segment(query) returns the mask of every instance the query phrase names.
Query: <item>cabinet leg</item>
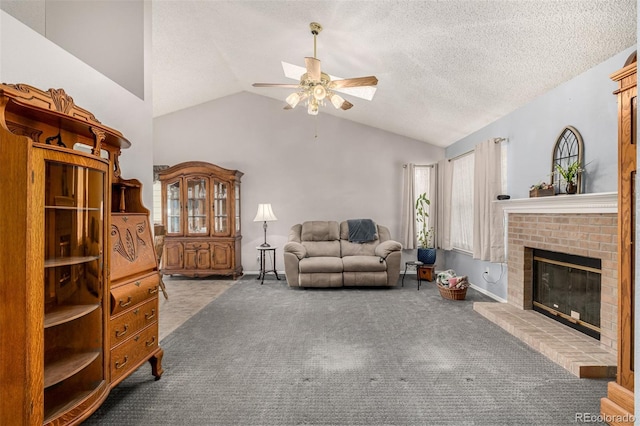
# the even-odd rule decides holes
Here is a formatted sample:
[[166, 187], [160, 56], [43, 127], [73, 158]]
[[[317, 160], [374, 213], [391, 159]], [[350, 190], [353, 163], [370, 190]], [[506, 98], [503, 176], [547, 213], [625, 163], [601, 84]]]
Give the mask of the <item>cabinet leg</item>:
[[163, 349], [159, 349], [149, 360], [152, 368], [152, 374], [155, 378], [156, 381], [160, 379], [164, 371], [162, 367], [162, 360], [164, 352]]

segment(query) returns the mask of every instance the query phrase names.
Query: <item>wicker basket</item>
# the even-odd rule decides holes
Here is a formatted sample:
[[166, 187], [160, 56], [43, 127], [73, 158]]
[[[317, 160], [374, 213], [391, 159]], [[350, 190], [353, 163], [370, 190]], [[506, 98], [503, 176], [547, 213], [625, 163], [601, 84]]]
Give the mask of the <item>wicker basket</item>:
[[442, 297], [446, 299], [455, 300], [464, 300], [466, 296], [467, 291], [467, 287], [460, 289], [452, 289], [445, 287], [438, 283], [438, 288]]

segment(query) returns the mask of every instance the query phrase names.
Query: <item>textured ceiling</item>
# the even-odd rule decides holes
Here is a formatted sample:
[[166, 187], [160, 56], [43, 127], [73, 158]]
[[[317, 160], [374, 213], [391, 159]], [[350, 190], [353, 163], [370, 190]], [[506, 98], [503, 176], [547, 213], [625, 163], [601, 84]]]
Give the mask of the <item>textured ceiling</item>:
[[344, 95], [355, 106], [349, 111], [336, 110], [329, 104], [320, 111], [439, 146], [447, 146], [507, 114], [553, 88], [611, 57], [636, 43], [636, 0], [512, 1], [409, 1], [405, 0], [365, 1], [182, 1], [154, 0], [152, 5], [153, 83], [154, 116], [159, 116], [242, 91], [246, 91], [284, 101], [291, 89], [253, 88], [253, 82], [295, 83], [284, 76], [281, 61], [304, 67], [304, 56], [313, 56], [313, 38], [309, 30], [309, 22], [317, 21], [325, 27], [318, 37], [317, 56], [325, 72], [345, 78], [375, 75], [379, 80], [378, 89], [372, 102]]

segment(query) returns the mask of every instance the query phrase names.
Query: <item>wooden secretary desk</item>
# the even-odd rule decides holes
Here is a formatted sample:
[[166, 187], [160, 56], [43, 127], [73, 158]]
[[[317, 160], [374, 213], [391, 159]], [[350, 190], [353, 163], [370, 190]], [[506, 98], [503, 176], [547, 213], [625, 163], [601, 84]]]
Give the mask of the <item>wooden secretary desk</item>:
[[121, 133], [102, 124], [88, 111], [78, 107], [62, 89], [43, 91], [25, 84], [0, 84], [0, 248], [0, 425], [63, 425], [80, 423], [100, 406], [112, 387], [149, 359], [156, 379], [161, 376], [162, 349], [158, 345], [158, 271], [147, 212], [141, 202], [141, 186], [138, 181], [121, 179], [118, 159], [121, 149], [131, 146]]

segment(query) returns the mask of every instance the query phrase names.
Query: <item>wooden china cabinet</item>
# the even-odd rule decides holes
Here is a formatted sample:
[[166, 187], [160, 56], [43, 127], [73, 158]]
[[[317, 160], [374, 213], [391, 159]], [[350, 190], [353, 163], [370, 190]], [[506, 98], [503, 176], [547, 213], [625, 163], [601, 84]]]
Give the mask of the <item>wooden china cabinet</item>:
[[[55, 425], [78, 424], [98, 408], [114, 384], [113, 348], [115, 344], [109, 336], [113, 308], [110, 276], [114, 245], [110, 242], [112, 193], [122, 191], [115, 184], [121, 181], [118, 160], [120, 150], [131, 145], [118, 131], [101, 124], [90, 112], [81, 108], [61, 89], [40, 90], [30, 86], [0, 84], [0, 91], [0, 222], [0, 348], [0, 425]], [[158, 378], [161, 373], [159, 363], [162, 353], [156, 339], [140, 358], [152, 359], [152, 369]], [[156, 265], [147, 268], [147, 273], [158, 272]], [[137, 362], [131, 362], [127, 372], [131, 372]]]
[[212, 275], [232, 275], [234, 279], [242, 274], [241, 251], [240, 189], [242, 171], [230, 170], [209, 163], [193, 161], [179, 164], [161, 171], [159, 175], [162, 189], [162, 217], [166, 232], [163, 257], [163, 274], [179, 274], [192, 277], [200, 277]]
[[610, 425], [633, 425], [634, 403], [634, 293], [636, 216], [635, 211], [637, 185], [636, 184], [636, 154], [637, 66], [636, 51], [627, 60], [624, 67], [610, 77], [619, 84], [615, 93], [618, 100], [618, 320], [618, 360], [616, 381], [608, 383], [608, 396], [601, 399], [601, 412]]

